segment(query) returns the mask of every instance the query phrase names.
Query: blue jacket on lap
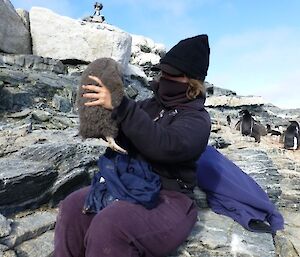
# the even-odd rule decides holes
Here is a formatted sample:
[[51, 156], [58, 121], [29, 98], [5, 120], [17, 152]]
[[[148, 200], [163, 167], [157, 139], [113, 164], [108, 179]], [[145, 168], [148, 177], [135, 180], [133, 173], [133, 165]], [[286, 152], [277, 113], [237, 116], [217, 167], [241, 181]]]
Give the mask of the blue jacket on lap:
[[123, 200], [142, 205], [148, 209], [154, 208], [158, 204], [159, 194], [161, 187], [159, 175], [155, 174], [152, 170], [151, 165], [144, 161], [135, 159], [129, 156], [130, 155], [120, 154], [109, 150], [103, 155], [99, 157], [98, 166], [100, 170], [93, 178], [91, 188], [85, 202], [83, 211], [86, 212], [97, 213], [113, 201], [117, 199], [119, 200]]

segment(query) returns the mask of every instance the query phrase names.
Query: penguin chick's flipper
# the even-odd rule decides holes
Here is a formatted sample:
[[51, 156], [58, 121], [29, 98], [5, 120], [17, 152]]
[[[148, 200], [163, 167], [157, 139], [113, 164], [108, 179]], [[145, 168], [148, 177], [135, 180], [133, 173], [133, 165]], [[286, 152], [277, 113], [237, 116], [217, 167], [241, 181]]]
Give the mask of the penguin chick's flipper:
[[108, 147], [109, 147], [113, 150], [120, 153], [125, 154], [127, 154], [127, 151], [119, 146], [120, 145], [117, 145], [114, 139], [115, 138], [110, 137], [106, 137], [106, 141], [108, 142]]

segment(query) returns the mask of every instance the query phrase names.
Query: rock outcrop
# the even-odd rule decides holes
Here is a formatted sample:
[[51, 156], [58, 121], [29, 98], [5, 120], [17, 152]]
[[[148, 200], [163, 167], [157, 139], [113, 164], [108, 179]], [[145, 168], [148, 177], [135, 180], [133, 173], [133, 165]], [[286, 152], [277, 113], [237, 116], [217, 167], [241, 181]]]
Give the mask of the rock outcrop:
[[[53, 243], [55, 222], [58, 210], [58, 203], [73, 191], [89, 184], [94, 173], [98, 171], [97, 160], [107, 147], [104, 141], [95, 139], [82, 141], [78, 136], [78, 116], [75, 105], [76, 91], [82, 70], [87, 66], [84, 62], [65, 63], [68, 57], [53, 58], [38, 54], [33, 55], [0, 53], [0, 232], [0, 256], [11, 257], [46, 257], [53, 256]], [[206, 107], [212, 119], [212, 129], [209, 144], [214, 146], [237, 165], [263, 188], [271, 200], [283, 215], [285, 220], [285, 229], [275, 235], [249, 232], [232, 219], [212, 212], [207, 202], [205, 193], [199, 188], [195, 188], [196, 202], [199, 207], [198, 221], [191, 234], [184, 244], [170, 256], [174, 257], [219, 256], [286, 257], [300, 257], [300, 221], [299, 217], [300, 205], [300, 151], [289, 151], [284, 149], [278, 137], [262, 136], [260, 143], [255, 143], [253, 138], [244, 137], [234, 128], [239, 118], [239, 111], [246, 107], [263, 125], [270, 124], [286, 127], [290, 118], [300, 120], [299, 110], [283, 110], [262, 101], [256, 97], [242, 97], [231, 91], [217, 87], [207, 82], [206, 85], [211, 90], [207, 97]], [[138, 100], [152, 96], [152, 92], [147, 86], [147, 82], [153, 78], [149, 68], [164, 54], [164, 48], [140, 36], [134, 36], [133, 51], [129, 64], [129, 55], [125, 54], [126, 49], [120, 50], [120, 60], [127, 68], [124, 84], [127, 95], [132, 98]], [[85, 27], [87, 31], [94, 29], [66, 17], [61, 17], [43, 9], [33, 8], [33, 12], [37, 12], [49, 14], [48, 22], [57, 23], [49, 18], [60, 19], [62, 27], [70, 23]], [[74, 59], [89, 62], [81, 56], [79, 51], [74, 51], [70, 56]], [[108, 47], [103, 54], [108, 57], [113, 53]], [[39, 39], [41, 43], [48, 38], [44, 35]], [[109, 38], [102, 44], [109, 44], [113, 38]], [[228, 124], [227, 116], [231, 116], [231, 124]], [[33, 19], [39, 23], [38, 15]], [[72, 47], [66, 43], [66, 48]], [[107, 28], [111, 25], [105, 24]]]
[[128, 33], [110, 25], [102, 23], [92, 23], [71, 19], [71, 18], [58, 15], [48, 9], [35, 7], [30, 10], [30, 24], [33, 49], [33, 54], [45, 57], [49, 57], [55, 59], [70, 61], [86, 62], [90, 62], [102, 57], [111, 57], [120, 63], [123, 67], [125, 69], [129, 61], [131, 52], [131, 37]]
[[30, 33], [22, 21], [20, 17], [12, 5], [8, 0], [0, 0], [0, 52], [18, 54], [31, 54], [31, 46]]
[[243, 106], [249, 106], [253, 105], [257, 106], [258, 105], [262, 105], [266, 102], [260, 97], [250, 96], [216, 96], [212, 95], [214, 96], [209, 97], [205, 103], [206, 106], [211, 107], [221, 107], [219, 106], [227, 107], [231, 107], [231, 108]]

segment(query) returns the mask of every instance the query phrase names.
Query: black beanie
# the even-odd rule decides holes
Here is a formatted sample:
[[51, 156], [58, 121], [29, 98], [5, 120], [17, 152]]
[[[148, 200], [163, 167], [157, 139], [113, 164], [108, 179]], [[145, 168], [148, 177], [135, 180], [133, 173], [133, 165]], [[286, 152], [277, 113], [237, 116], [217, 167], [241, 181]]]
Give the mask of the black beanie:
[[154, 70], [160, 69], [164, 71], [164, 64], [170, 65], [180, 71], [187, 76], [191, 78], [200, 80], [204, 81], [206, 76], [209, 65], [209, 61], [210, 49], [209, 47], [208, 36], [204, 34], [182, 40], [168, 51], [164, 57], [162, 57], [159, 64], [153, 67], [153, 71]]

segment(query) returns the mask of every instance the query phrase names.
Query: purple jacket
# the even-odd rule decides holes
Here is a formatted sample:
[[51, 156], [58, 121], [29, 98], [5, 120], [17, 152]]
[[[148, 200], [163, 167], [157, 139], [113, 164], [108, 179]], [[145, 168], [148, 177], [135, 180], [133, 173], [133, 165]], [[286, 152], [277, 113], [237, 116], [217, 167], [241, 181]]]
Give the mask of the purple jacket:
[[247, 229], [256, 232], [264, 232], [275, 233], [276, 231], [284, 228], [284, 221], [283, 217], [278, 211], [275, 206], [270, 200], [266, 192], [248, 175], [244, 172], [230, 160], [218, 151], [213, 146], [208, 146], [198, 161], [197, 176], [199, 187], [206, 192], [208, 203], [212, 210], [219, 214], [222, 214], [230, 217]]
[[124, 97], [120, 105], [113, 110], [112, 117], [117, 120], [120, 126], [120, 132], [117, 141], [120, 145], [126, 148], [131, 155], [144, 159], [152, 165], [154, 171], [161, 176], [162, 187], [165, 189], [179, 191], [187, 194], [192, 197], [192, 191], [196, 183], [196, 161], [207, 146], [211, 125], [209, 114], [204, 108], [205, 97], [196, 98], [195, 100], [178, 102], [174, 107], [170, 108], [165, 107], [156, 97], [138, 102]]

